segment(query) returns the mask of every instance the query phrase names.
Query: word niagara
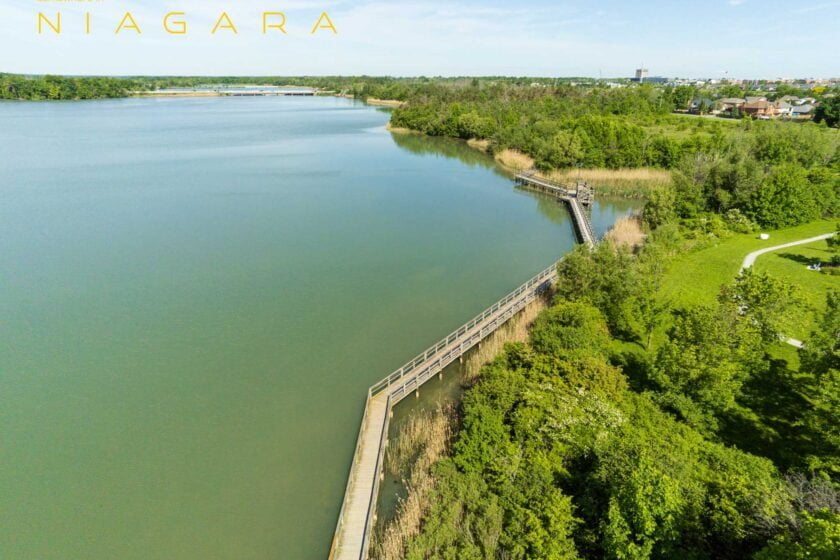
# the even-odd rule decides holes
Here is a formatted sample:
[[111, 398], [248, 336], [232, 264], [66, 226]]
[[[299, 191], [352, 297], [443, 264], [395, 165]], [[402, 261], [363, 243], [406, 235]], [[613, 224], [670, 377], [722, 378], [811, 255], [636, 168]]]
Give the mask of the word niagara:
[[[186, 12], [173, 11], [166, 14], [162, 19], [162, 27], [165, 32], [172, 35], [186, 35], [190, 33], [190, 27]], [[263, 12], [261, 16], [261, 26], [263, 34], [275, 32], [286, 34], [287, 17], [283, 12]], [[39, 11], [37, 17], [37, 34], [51, 33], [58, 34], [63, 34], [63, 26], [62, 13], [58, 12], [52, 17]], [[114, 30], [114, 34], [128, 33], [143, 34], [141, 25], [131, 12], [126, 12]], [[233, 34], [239, 34], [237, 26], [227, 12], [221, 12], [209, 34], [216, 34], [222, 32]], [[338, 33], [337, 29], [327, 13], [323, 11], [315, 22], [310, 32], [314, 34], [320, 31]], [[94, 22], [90, 12], [84, 12], [81, 28], [86, 35], [94, 32]]]

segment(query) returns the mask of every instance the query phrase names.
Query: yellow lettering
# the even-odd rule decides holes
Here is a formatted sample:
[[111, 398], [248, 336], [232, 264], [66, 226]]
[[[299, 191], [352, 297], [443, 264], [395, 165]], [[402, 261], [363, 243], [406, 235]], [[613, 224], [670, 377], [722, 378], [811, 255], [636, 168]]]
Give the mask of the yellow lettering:
[[143, 33], [140, 28], [134, 19], [130, 12], [126, 12], [125, 15], [115, 31], [115, 35], [119, 33], [124, 29], [133, 29], [139, 34]]
[[45, 23], [57, 34], [61, 34], [61, 13], [57, 12], [55, 25], [49, 18], [44, 14], [38, 11], [38, 17], [37, 21], [38, 33], [41, 34], [43, 33], [43, 23]]
[[217, 22], [212, 31], [212, 34], [214, 34], [220, 29], [231, 29], [234, 33], [238, 33], [237, 29], [226, 12], [222, 12]]
[[85, 31], [86, 35], [91, 33], [91, 14], [90, 12], [86, 12], [85, 17]]
[[327, 13], [323, 12], [314, 26], [311, 32], [313, 34], [320, 29], [331, 29], [335, 35], [338, 33], [336, 28], [330, 19]]
[[[266, 34], [268, 29], [279, 29], [282, 33], [286, 33], [284, 27], [286, 23], [286, 17], [284, 13], [280, 12], [263, 12], [263, 34]], [[269, 17], [277, 17], [281, 19], [278, 23], [269, 24]]]
[[184, 16], [186, 12], [170, 12], [164, 17], [163, 24], [166, 31], [171, 34], [187, 34], [187, 22], [182, 19], [172, 21], [171, 19], [176, 16]]

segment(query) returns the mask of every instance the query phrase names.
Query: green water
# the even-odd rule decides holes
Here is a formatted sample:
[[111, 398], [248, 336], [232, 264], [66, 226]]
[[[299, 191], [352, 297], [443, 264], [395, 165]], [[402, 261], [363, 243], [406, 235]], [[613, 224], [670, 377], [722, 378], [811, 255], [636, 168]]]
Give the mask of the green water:
[[[142, 99], [70, 103], [0, 103], [0, 408], [0, 557], [6, 560], [57, 559], [320, 559], [326, 556], [340, 503], [367, 387], [547, 265], [574, 244], [567, 213], [554, 202], [518, 191], [485, 157], [456, 142], [391, 135], [383, 129], [388, 114], [341, 98], [260, 98]], [[600, 232], [627, 207], [603, 204], [594, 211]]]

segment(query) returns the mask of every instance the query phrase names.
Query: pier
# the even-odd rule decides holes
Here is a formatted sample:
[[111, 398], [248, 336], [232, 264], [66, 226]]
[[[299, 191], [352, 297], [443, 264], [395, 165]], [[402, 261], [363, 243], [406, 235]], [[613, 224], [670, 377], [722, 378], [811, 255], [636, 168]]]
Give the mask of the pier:
[[583, 208], [589, 206], [594, 200], [594, 190], [584, 182], [578, 182], [574, 190], [553, 183], [537, 176], [535, 172], [527, 172], [515, 174], [515, 181], [520, 187], [551, 195], [568, 204], [576, 230], [582, 242], [589, 246], [594, 246], [596, 239], [591, 223]]
[[[513, 316], [548, 289], [557, 279], [556, 265], [553, 264], [437, 343], [368, 389], [363, 415], [344, 496], [329, 554], [329, 560], [367, 560], [372, 532], [376, 519], [376, 508], [379, 486], [384, 474], [383, 469], [384, 455], [388, 442], [388, 430], [392, 407], [411, 394], [418, 395], [422, 385], [436, 375], [442, 375], [444, 368], [457, 360], [504, 324]], [[584, 210], [592, 201], [592, 189], [580, 183], [574, 191], [536, 177], [532, 174], [517, 174], [515, 178], [518, 185], [550, 194], [568, 204], [581, 241], [592, 247], [596, 238]]]

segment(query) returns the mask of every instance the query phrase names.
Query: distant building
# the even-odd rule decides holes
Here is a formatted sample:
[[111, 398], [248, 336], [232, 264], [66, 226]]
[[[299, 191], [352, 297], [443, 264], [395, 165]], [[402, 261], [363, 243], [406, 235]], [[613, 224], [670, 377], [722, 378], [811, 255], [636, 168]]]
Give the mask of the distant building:
[[741, 106], [741, 111], [746, 114], [759, 119], [768, 119], [777, 116], [778, 110], [774, 104], [765, 100], [757, 100], [755, 101], [748, 101]]
[[740, 98], [722, 98], [717, 101], [717, 106], [721, 112], [731, 112], [739, 109], [745, 104], [745, 100]]
[[712, 112], [715, 106], [715, 104], [713, 100], [707, 97], [696, 97], [690, 102], [689, 107], [689, 113], [694, 114], [706, 114]]
[[792, 115], [792, 105], [786, 101], [778, 100], [773, 104], [775, 104], [777, 111], [778, 116], [783, 117], [787, 117]]
[[665, 84], [670, 82], [669, 78], [658, 76], [649, 76], [649, 70], [645, 68], [640, 68], [635, 70], [635, 76], [629, 79], [631, 82], [640, 83], [646, 83]]
[[791, 109], [791, 116], [796, 117], [811, 117], [813, 113], [814, 106], [809, 104], [802, 104], [804, 105], [794, 106]]

